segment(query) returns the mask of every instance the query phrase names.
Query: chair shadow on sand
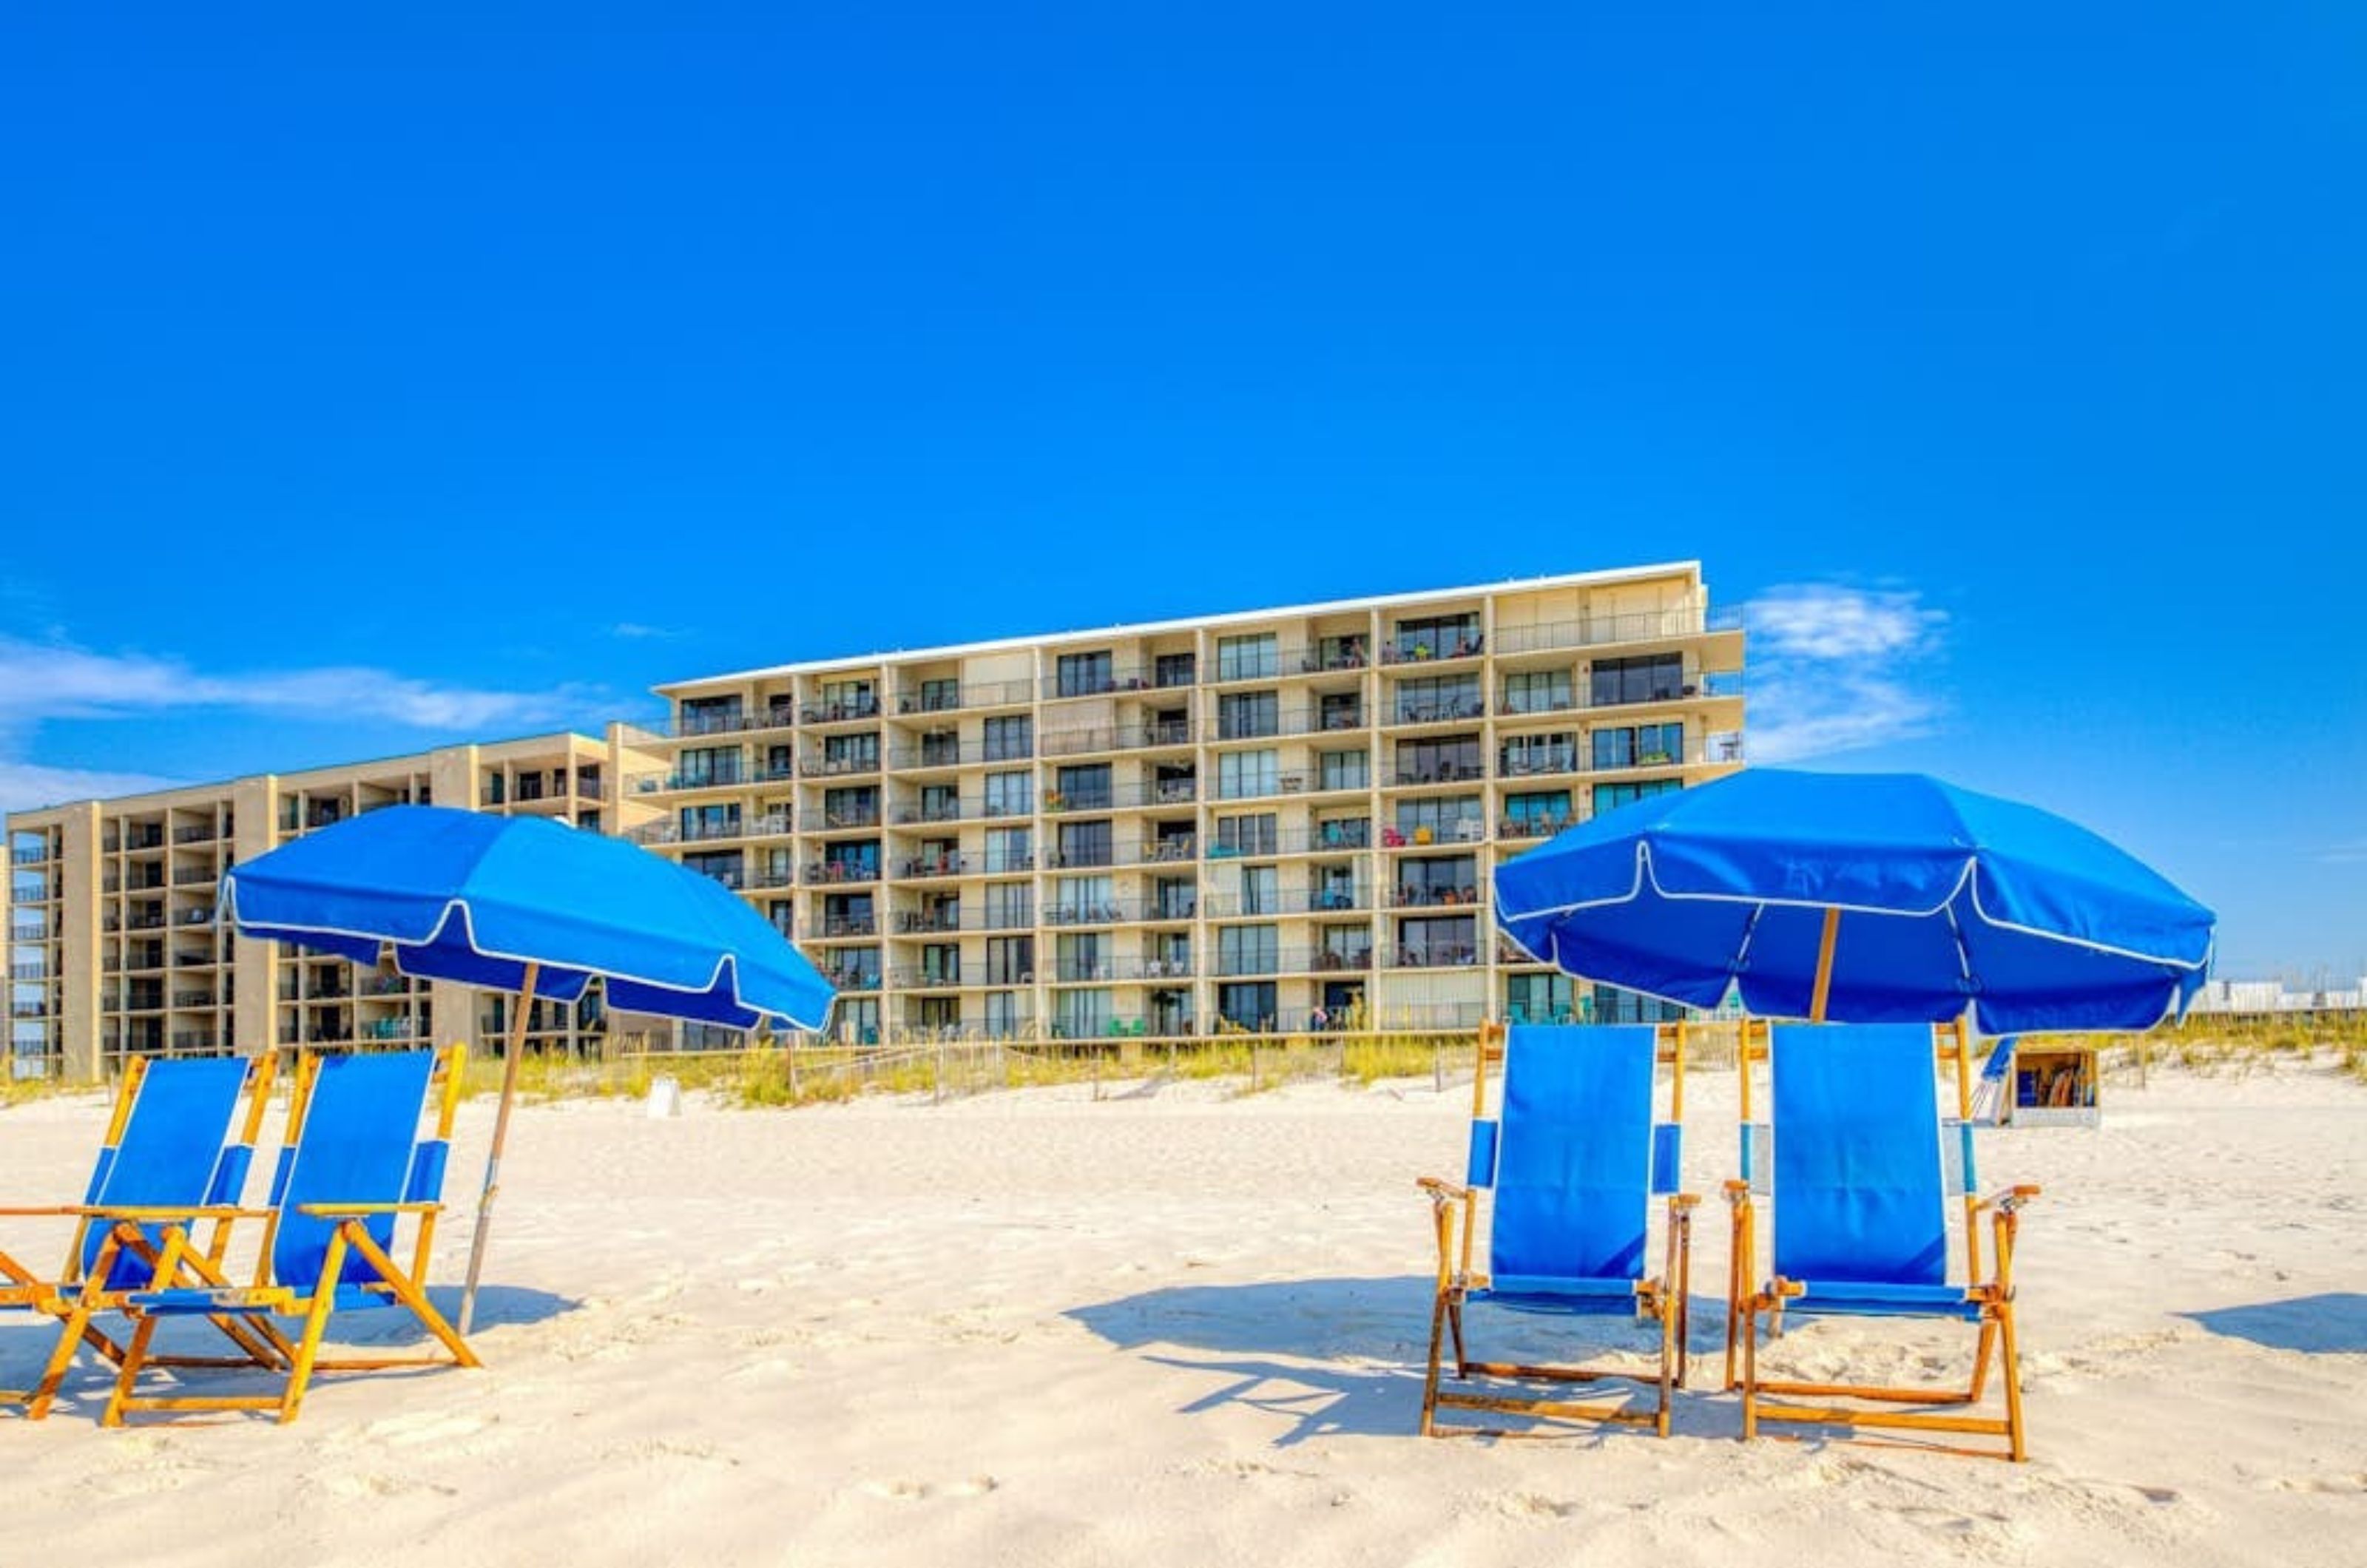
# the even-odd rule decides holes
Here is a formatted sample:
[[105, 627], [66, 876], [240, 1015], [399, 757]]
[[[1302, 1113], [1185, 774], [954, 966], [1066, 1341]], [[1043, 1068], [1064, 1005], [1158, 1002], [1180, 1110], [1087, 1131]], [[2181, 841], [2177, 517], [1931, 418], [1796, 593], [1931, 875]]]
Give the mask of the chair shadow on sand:
[[[1338, 1436], [1411, 1437], [1419, 1427], [1433, 1280], [1421, 1275], [1381, 1278], [1323, 1278], [1241, 1284], [1168, 1287], [1070, 1310], [1065, 1314], [1121, 1350], [1208, 1352], [1212, 1355], [1146, 1354], [1153, 1364], [1225, 1380], [1179, 1408], [1188, 1416], [1235, 1404], [1293, 1422], [1273, 1444], [1276, 1449]], [[1597, 1442], [1603, 1432], [1557, 1427], [1550, 1434], [1569, 1441]], [[1541, 1320], [1568, 1334], [1568, 1320]]]
[[2309, 1354], [2367, 1353], [2367, 1292], [2327, 1292], [2314, 1295], [2180, 1314], [2214, 1334], [2245, 1339], [2264, 1347]]
[[[577, 1309], [581, 1302], [542, 1291], [488, 1284], [480, 1288], [470, 1337], [483, 1355], [482, 1336], [493, 1328], [544, 1323]], [[402, 1352], [433, 1341], [426, 1329], [407, 1312], [370, 1310], [334, 1315], [324, 1344], [332, 1349], [361, 1347]], [[28, 1321], [21, 1331], [0, 1335], [0, 1389], [29, 1386], [54, 1344], [55, 1320]], [[193, 1320], [165, 1323], [157, 1348], [165, 1354], [221, 1354], [223, 1341], [208, 1323]], [[64, 1391], [68, 1405], [86, 1404], [95, 1397], [102, 1404], [116, 1370], [85, 1352], [80, 1356]], [[267, 1384], [274, 1374], [240, 1370], [215, 1370], [198, 1375], [220, 1383], [221, 1393], [246, 1391]], [[379, 1380], [454, 1371], [448, 1365], [358, 1373], [328, 1374], [324, 1387], [362, 1375]], [[432, 1287], [428, 1292], [432, 1304], [450, 1321], [459, 1310], [460, 1287]]]

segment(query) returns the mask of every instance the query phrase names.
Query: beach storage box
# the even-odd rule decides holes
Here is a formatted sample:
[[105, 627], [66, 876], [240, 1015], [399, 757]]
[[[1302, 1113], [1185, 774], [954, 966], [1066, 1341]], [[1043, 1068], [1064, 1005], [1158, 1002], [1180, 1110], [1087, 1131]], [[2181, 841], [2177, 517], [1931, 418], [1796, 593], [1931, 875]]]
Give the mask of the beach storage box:
[[2099, 1124], [2097, 1051], [2091, 1046], [2023, 1041], [2015, 1045], [2001, 1122], [2014, 1126], [2095, 1126]]

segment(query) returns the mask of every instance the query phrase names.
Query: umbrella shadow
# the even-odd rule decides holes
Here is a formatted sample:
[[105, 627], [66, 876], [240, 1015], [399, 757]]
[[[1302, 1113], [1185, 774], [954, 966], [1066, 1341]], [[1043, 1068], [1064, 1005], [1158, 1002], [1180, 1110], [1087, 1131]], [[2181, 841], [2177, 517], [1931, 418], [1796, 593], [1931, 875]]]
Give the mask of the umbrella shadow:
[[[1227, 1405], [1243, 1406], [1292, 1423], [1273, 1443], [1277, 1449], [1339, 1436], [1405, 1436], [1418, 1429], [1434, 1282], [1428, 1275], [1383, 1278], [1337, 1278], [1164, 1288], [1070, 1310], [1066, 1314], [1118, 1348], [1143, 1352], [1153, 1364], [1218, 1378], [1219, 1385], [1181, 1405], [1179, 1414], [1200, 1414]], [[1485, 1314], [1485, 1324], [1529, 1359], [1568, 1359], [1576, 1337], [1589, 1346], [1625, 1345], [1616, 1329], [1571, 1328], [1605, 1320], [1546, 1318], [1498, 1312]], [[1469, 1325], [1477, 1333], [1483, 1319], [1476, 1309]], [[1591, 1439], [1597, 1434], [1555, 1432]]]
[[2268, 1348], [2310, 1354], [2367, 1354], [2367, 1292], [2327, 1292], [2306, 1296], [2180, 1314], [2217, 1335], [2245, 1339]]

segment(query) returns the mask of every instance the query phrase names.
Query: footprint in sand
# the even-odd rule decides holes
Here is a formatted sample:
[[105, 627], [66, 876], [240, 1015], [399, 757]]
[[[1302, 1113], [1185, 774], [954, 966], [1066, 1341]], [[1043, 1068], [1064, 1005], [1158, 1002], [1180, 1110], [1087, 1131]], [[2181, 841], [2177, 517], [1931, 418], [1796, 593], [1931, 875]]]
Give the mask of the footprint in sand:
[[925, 1501], [951, 1497], [957, 1498], [980, 1496], [996, 1490], [1000, 1483], [991, 1476], [980, 1476], [951, 1482], [925, 1482], [907, 1480], [865, 1482], [861, 1489], [869, 1495], [892, 1501]]
[[365, 1428], [366, 1436], [402, 1449], [429, 1443], [447, 1443], [480, 1434], [499, 1418], [424, 1412], [379, 1420]]

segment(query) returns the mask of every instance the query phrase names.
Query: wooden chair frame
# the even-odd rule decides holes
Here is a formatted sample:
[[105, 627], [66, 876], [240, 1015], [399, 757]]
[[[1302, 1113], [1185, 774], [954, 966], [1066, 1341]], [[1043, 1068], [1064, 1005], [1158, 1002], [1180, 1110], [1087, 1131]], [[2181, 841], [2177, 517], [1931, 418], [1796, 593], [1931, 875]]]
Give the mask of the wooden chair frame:
[[[1416, 1183], [1431, 1199], [1438, 1258], [1420, 1431], [1423, 1436], [1514, 1435], [1501, 1428], [1441, 1423], [1436, 1412], [1451, 1408], [1563, 1421], [1644, 1425], [1667, 1437], [1674, 1391], [1685, 1384], [1692, 1216], [1699, 1197], [1683, 1192], [1669, 1195], [1662, 1271], [1637, 1283], [1636, 1315], [1660, 1325], [1658, 1369], [1653, 1374], [1603, 1367], [1475, 1361], [1467, 1354], [1462, 1314], [1472, 1292], [1488, 1288], [1489, 1277], [1474, 1266], [1480, 1192], [1473, 1188], [1425, 1176]], [[1442, 1389], [1442, 1351], [1451, 1337], [1456, 1380], [1485, 1378], [1574, 1384], [1624, 1382], [1653, 1389], [1657, 1399], [1650, 1409], [1630, 1409], [1625, 1400], [1569, 1400], [1494, 1395]], [[1488, 1066], [1505, 1060], [1506, 1026], [1492, 1020], [1482, 1024], [1476, 1039], [1473, 1103], [1474, 1122], [1487, 1118]], [[1685, 1025], [1660, 1025], [1654, 1063], [1672, 1067], [1670, 1122], [1682, 1123]]]
[[[295, 1420], [314, 1374], [481, 1363], [465, 1340], [430, 1303], [422, 1285], [443, 1202], [437, 1200], [209, 1210], [204, 1217], [226, 1223], [254, 1220], [263, 1227], [254, 1284], [232, 1284], [216, 1257], [198, 1254], [183, 1226], [169, 1227], [156, 1272], [159, 1281], [188, 1277], [223, 1314], [245, 1314], [264, 1353], [228, 1363], [285, 1373], [278, 1395], [139, 1394], [139, 1375], [147, 1368], [223, 1364], [156, 1357], [149, 1352], [161, 1316], [144, 1310], [136, 1292], [126, 1304], [136, 1324], [103, 1424], [112, 1427], [137, 1411], [181, 1414], [252, 1410], [273, 1412], [281, 1424]], [[443, 1348], [444, 1355], [323, 1357], [321, 1350], [349, 1253], [359, 1253], [379, 1280], [360, 1288], [410, 1310]], [[283, 1215], [290, 1207], [306, 1217], [336, 1220], [311, 1293], [271, 1280], [273, 1246]], [[434, 1137], [448, 1143], [459, 1097], [465, 1047], [456, 1043], [441, 1051], [428, 1090], [436, 1114]], [[289, 1111], [288, 1146], [299, 1147], [322, 1059], [309, 1053], [300, 1059]], [[367, 1230], [367, 1221], [381, 1215], [413, 1215], [416, 1224], [408, 1269]], [[118, 1211], [119, 1235], [137, 1232], [137, 1221], [158, 1217]], [[300, 1316], [302, 1325], [293, 1339], [272, 1319]]]
[[[64, 1264], [56, 1280], [45, 1280], [0, 1251], [0, 1304], [43, 1311], [60, 1321], [60, 1332], [42, 1373], [32, 1390], [0, 1393], [0, 1403], [22, 1403], [28, 1419], [43, 1419], [51, 1410], [78, 1350], [86, 1346], [111, 1365], [120, 1368], [129, 1348], [99, 1326], [100, 1314], [122, 1312], [130, 1291], [151, 1289], [160, 1276], [161, 1252], [141, 1224], [116, 1225], [120, 1211], [85, 1204], [0, 1210], [8, 1217], [70, 1218], [75, 1221]], [[244, 1087], [245, 1110], [229, 1146], [252, 1150], [259, 1136], [277, 1068], [277, 1054], [266, 1051], [248, 1059]], [[135, 1055], [126, 1065], [102, 1146], [120, 1147], [153, 1059]], [[219, 1317], [215, 1325], [241, 1350], [239, 1356], [192, 1360], [189, 1365], [244, 1366], [269, 1354], [269, 1346], [232, 1318]], [[134, 1288], [109, 1285], [119, 1258], [126, 1252], [149, 1265], [149, 1278]], [[230, 1243], [229, 1223], [218, 1216], [212, 1220], [203, 1258], [219, 1266]], [[197, 1215], [221, 1213], [218, 1209], [194, 1208], [153, 1211], [155, 1222], [195, 1224]], [[85, 1269], [83, 1261], [92, 1227], [102, 1223], [110, 1227]]]
[[[1969, 1189], [1962, 1196], [1966, 1305], [1976, 1306], [1978, 1333], [1969, 1381], [1965, 1386], [1915, 1387], [1772, 1380], [1760, 1375], [1759, 1321], [1765, 1316], [1770, 1338], [1781, 1337], [1785, 1303], [1803, 1295], [1806, 1286], [1778, 1276], [1756, 1286], [1758, 1216], [1750, 1182], [1737, 1179], [1723, 1185], [1733, 1213], [1724, 1387], [1742, 1393], [1742, 1438], [1756, 1438], [1761, 1422], [1999, 1437], [2007, 1439], [2004, 1451], [1942, 1444], [1955, 1451], [2022, 1461], [2026, 1456], [2012, 1269], [2021, 1209], [2041, 1194], [2037, 1185], [2018, 1185], [1986, 1199]], [[1971, 1121], [1973, 1072], [1967, 1030], [1962, 1019], [1935, 1028], [1935, 1067], [1953, 1066], [1959, 1121]], [[1741, 1125], [1752, 1122], [1753, 1064], [1770, 1060], [1771, 1035], [1765, 1021], [1750, 1020], [1742, 1027], [1738, 1056]], [[1983, 1402], [1993, 1366], [2003, 1386], [2004, 1415], [1999, 1418], [1969, 1413]], [[1984, 1279], [1980, 1224], [1986, 1215], [1992, 1234], [1994, 1270]]]

